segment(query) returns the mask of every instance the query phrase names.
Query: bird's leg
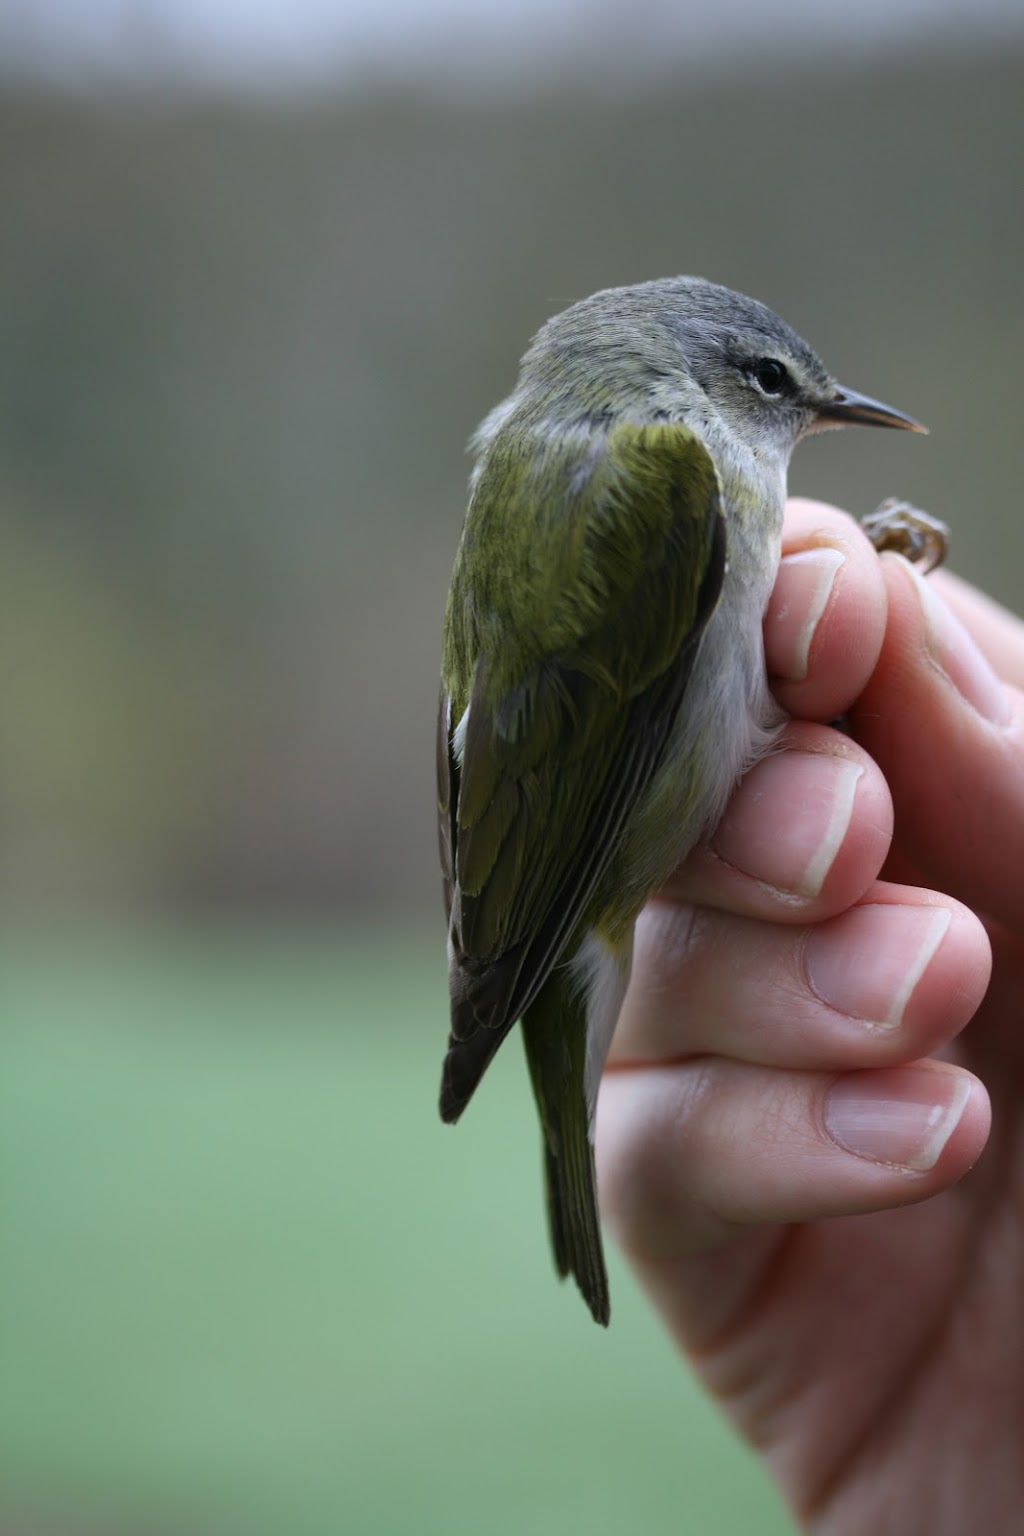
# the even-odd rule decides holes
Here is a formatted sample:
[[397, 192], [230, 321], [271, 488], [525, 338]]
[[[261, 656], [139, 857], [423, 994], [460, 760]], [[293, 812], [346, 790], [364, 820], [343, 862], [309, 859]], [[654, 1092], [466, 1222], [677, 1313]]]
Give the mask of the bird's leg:
[[895, 551], [913, 563], [922, 562], [926, 573], [940, 565], [947, 556], [951, 531], [945, 523], [907, 502], [889, 497], [874, 512], [861, 519], [861, 526], [878, 552]]

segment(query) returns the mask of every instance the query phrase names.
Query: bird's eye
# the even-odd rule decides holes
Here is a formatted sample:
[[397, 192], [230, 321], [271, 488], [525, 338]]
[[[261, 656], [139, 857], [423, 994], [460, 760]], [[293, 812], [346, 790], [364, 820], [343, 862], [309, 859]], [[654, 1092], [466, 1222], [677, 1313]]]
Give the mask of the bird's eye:
[[787, 392], [792, 386], [791, 376], [785, 366], [775, 358], [761, 358], [753, 361], [746, 370], [747, 376], [763, 394], [770, 396], [778, 396]]

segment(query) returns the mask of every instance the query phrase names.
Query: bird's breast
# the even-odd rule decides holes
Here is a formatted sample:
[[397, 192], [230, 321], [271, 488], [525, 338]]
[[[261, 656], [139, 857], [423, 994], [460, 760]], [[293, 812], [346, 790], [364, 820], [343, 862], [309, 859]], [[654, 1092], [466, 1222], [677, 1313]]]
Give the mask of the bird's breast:
[[631, 817], [608, 879], [601, 883], [607, 892], [616, 891], [624, 909], [627, 891], [633, 916], [696, 844], [715, 827], [738, 779], [774, 742], [785, 717], [770, 692], [765, 671], [762, 621], [779, 562], [780, 526], [763, 529], [758, 548], [745, 528], [734, 547], [732, 542], [720, 600], [705, 630], [662, 762]]

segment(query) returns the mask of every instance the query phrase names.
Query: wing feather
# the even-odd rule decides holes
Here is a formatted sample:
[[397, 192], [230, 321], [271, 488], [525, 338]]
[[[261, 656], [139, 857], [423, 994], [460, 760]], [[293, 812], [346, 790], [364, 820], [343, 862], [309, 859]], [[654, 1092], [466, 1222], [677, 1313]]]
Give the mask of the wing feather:
[[[530, 481], [504, 455], [498, 475], [481, 474], [463, 541], [463, 558], [457, 564], [449, 603], [443, 702], [439, 722], [439, 823], [451, 922], [452, 1057], [446, 1119], [459, 1113], [505, 1033], [532, 1002], [583, 920], [632, 810], [662, 762], [707, 620], [717, 603], [725, 566], [725, 536], [717, 474], [700, 440], [684, 426], [616, 427], [601, 458], [588, 450], [586, 478], [580, 473], [580, 449], [532, 480], [551, 498], [562, 484], [560, 537], [549, 565], [533, 567], [533, 542], [518, 572], [507, 553], [511, 520], [517, 520], [520, 549], [528, 532], [548, 532], [553, 508], [529, 500]], [[469, 704], [461, 765], [452, 746], [452, 722]], [[486, 538], [496, 546], [484, 560], [479, 545]]]

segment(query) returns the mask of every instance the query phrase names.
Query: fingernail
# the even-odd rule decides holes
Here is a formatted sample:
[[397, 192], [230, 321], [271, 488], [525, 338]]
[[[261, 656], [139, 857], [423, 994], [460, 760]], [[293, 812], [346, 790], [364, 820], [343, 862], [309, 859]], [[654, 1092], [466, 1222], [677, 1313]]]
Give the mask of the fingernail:
[[765, 629], [765, 648], [768, 671], [772, 677], [790, 681], [802, 681], [807, 677], [810, 651], [816, 629], [828, 603], [838, 571], [845, 563], [845, 557], [839, 550], [829, 547], [817, 547], [786, 556], [781, 560], [775, 586], [766, 616]]
[[925, 622], [929, 652], [934, 662], [962, 696], [982, 717], [995, 724], [1007, 724], [1011, 716], [1006, 691], [962, 623], [917, 569], [904, 561], [911, 574], [920, 602]]
[[[853, 810], [857, 784], [864, 769], [851, 759], [794, 751], [766, 758], [752, 770], [735, 796], [712, 842], [715, 852], [735, 868], [783, 892], [807, 898], [818, 895], [848, 830]], [[784, 821], [776, 808], [784, 804], [790, 809]]]
[[837, 1080], [827, 1093], [824, 1108], [824, 1123], [829, 1135], [842, 1149], [871, 1161], [922, 1173], [933, 1168], [959, 1122], [970, 1094], [971, 1080], [962, 1073], [933, 1064], [894, 1069], [850, 1073]]
[[890, 1029], [902, 1024], [904, 1012], [916, 986], [937, 951], [949, 927], [952, 916], [947, 908], [870, 904], [854, 908], [812, 930], [805, 948], [805, 971], [811, 988], [822, 1001], [840, 1012], [879, 1028]]

